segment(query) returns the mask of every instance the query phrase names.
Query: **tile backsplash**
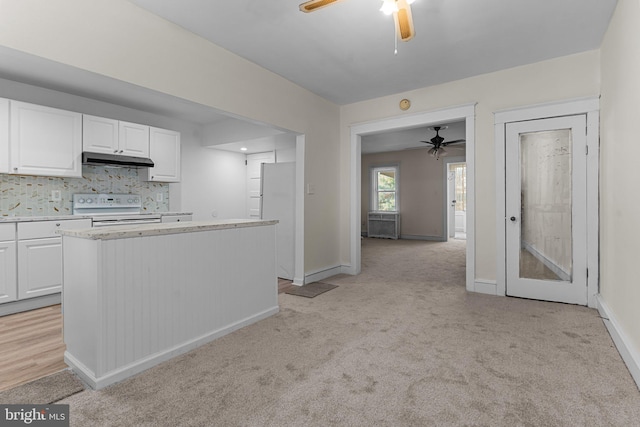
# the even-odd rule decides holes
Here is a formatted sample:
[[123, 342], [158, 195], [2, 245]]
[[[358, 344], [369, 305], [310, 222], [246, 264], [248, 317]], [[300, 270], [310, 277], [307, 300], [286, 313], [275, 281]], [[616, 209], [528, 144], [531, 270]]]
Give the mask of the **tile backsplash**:
[[[133, 168], [114, 168], [101, 166], [83, 165], [83, 178], [41, 177], [0, 174], [0, 216], [35, 216], [72, 215], [72, 195], [76, 193], [124, 193], [140, 195], [143, 203], [143, 212], [167, 212], [169, 207], [169, 185], [165, 183], [148, 182], [141, 179], [144, 170]], [[53, 190], [59, 190], [61, 194], [61, 201], [51, 201], [51, 194]], [[156, 202], [158, 193], [162, 194], [162, 202]]]

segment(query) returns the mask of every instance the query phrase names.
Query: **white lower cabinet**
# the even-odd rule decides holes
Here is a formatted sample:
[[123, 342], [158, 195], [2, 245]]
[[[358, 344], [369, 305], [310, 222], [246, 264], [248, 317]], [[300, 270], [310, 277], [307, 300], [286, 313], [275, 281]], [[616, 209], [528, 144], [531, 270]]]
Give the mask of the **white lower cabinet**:
[[38, 239], [19, 241], [18, 246], [18, 299], [31, 298], [61, 292], [62, 288], [62, 246], [61, 237], [53, 238]]
[[23, 300], [54, 294], [61, 292], [63, 279], [62, 268], [62, 240], [57, 230], [77, 228], [91, 228], [91, 219], [76, 219], [74, 220], [38, 221], [19, 222], [16, 227], [15, 223], [0, 224], [0, 303], [16, 302], [17, 305]]
[[16, 286], [16, 249], [15, 242], [12, 241], [8, 242], [0, 242], [0, 303], [15, 301], [17, 297]]
[[17, 297], [16, 264], [15, 223], [0, 224], [0, 303], [14, 301]]

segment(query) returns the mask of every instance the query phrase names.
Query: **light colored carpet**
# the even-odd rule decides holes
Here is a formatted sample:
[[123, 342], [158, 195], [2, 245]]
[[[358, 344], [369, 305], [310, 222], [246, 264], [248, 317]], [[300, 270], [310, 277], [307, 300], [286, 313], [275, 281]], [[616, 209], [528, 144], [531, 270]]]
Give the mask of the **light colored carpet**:
[[36, 404], [49, 404], [54, 403], [69, 396], [84, 390], [84, 385], [71, 370], [67, 369], [61, 371], [16, 387], [0, 392], [0, 403], [5, 404], [25, 404], [29, 403]]
[[464, 285], [464, 240], [446, 243], [365, 239], [363, 243], [363, 273], [358, 276], [338, 276], [324, 281], [340, 286], [313, 299], [280, 294], [280, 313], [101, 391], [83, 391], [59, 402], [70, 404], [72, 426], [488, 426], [637, 426], [640, 422], [640, 394], [595, 310], [575, 306], [466, 293]]

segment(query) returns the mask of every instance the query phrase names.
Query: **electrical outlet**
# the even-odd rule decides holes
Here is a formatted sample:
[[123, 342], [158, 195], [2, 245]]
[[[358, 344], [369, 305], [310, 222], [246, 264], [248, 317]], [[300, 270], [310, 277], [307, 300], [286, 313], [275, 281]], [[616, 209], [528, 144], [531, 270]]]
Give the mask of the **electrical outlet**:
[[157, 193], [156, 200], [158, 202], [162, 202], [164, 200], [163, 193]]
[[59, 190], [52, 190], [51, 193], [51, 201], [56, 202], [62, 201], [61, 200], [61, 191]]

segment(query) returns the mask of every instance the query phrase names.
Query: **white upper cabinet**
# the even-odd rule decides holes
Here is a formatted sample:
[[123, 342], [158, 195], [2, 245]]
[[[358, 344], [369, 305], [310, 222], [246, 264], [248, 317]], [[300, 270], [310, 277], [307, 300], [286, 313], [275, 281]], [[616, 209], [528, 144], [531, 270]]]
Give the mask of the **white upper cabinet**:
[[83, 151], [97, 153], [117, 154], [119, 147], [119, 125], [117, 120], [88, 115], [83, 115]]
[[0, 173], [9, 173], [10, 169], [9, 168], [9, 119], [9, 100], [0, 98]]
[[148, 126], [89, 115], [83, 115], [83, 151], [97, 153], [102, 153], [131, 156], [149, 158], [149, 128]]
[[148, 181], [171, 182], [180, 182], [180, 164], [181, 160], [180, 153], [180, 133], [174, 131], [151, 127], [150, 130], [150, 157], [156, 166], [148, 169]]
[[14, 101], [10, 101], [10, 151], [11, 157], [9, 169], [11, 173], [19, 174], [49, 176], [78, 177], [82, 176], [81, 154], [82, 150], [82, 114], [43, 106]]
[[120, 121], [119, 124], [119, 149], [118, 154], [130, 156], [149, 158], [149, 126], [126, 122]]

